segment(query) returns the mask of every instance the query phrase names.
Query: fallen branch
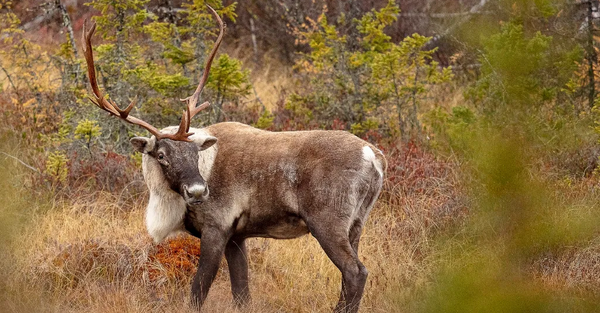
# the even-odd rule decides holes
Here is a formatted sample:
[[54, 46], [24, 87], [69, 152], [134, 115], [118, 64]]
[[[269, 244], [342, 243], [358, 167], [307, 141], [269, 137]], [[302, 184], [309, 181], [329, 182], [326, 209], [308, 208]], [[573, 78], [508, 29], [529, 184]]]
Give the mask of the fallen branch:
[[40, 173], [40, 171], [36, 168], [28, 164], [16, 157], [7, 153], [0, 151], [0, 153], [17, 161], [23, 165], [31, 170], [36, 171], [34, 172]]

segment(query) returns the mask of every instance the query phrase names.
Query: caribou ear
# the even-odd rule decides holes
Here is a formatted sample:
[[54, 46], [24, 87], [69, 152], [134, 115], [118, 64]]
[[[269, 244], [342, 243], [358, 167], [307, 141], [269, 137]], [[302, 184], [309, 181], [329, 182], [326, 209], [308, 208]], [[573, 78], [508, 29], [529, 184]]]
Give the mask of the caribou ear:
[[217, 138], [216, 138], [212, 136], [207, 136], [205, 137], [200, 139], [196, 139], [195, 141], [199, 149], [199, 151], [203, 151], [203, 150], [207, 149], [212, 146], [217, 142]]
[[143, 153], [146, 153], [150, 151], [154, 148], [154, 141], [152, 138], [142, 137], [135, 137], [131, 139], [130, 138], [130, 142], [136, 151]]

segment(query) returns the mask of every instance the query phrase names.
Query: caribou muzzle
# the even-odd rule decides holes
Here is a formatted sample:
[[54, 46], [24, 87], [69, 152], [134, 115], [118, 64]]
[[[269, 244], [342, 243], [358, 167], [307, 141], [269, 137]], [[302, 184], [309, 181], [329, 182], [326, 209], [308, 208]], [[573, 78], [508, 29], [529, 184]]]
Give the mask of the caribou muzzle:
[[208, 198], [209, 192], [208, 186], [204, 184], [198, 183], [193, 184], [183, 184], [181, 190], [182, 188], [182, 195], [184, 199], [188, 205], [197, 205], [202, 203]]

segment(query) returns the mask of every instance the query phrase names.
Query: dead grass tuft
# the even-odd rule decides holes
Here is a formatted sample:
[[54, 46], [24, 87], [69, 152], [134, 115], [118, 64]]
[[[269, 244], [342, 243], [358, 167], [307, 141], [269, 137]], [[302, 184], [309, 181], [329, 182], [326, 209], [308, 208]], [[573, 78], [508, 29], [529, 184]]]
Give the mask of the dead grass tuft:
[[571, 247], [559, 252], [548, 254], [542, 258], [534, 262], [533, 267], [534, 275], [550, 288], [557, 289], [570, 289], [593, 294], [600, 297], [600, 242], [596, 242], [584, 248]]
[[152, 281], [163, 279], [179, 279], [177, 280], [188, 279], [195, 274], [198, 260], [200, 253], [200, 239], [191, 236], [184, 235], [171, 239], [152, 248], [149, 254], [148, 265], [149, 279]]

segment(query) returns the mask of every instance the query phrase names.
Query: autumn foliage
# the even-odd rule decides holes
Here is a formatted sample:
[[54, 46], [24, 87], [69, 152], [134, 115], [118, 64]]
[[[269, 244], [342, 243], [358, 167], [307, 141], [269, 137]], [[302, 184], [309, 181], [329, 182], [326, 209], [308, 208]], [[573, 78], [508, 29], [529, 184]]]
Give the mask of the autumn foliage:
[[[475, 312], [495, 310], [502, 312], [596, 312], [600, 285], [600, 245], [599, 112], [596, 19], [587, 2], [557, 1], [330, 1], [110, 0], [45, 2], [0, 0], [0, 196], [3, 200], [0, 209], [0, 306], [15, 312], [190, 312], [189, 287], [202, 249], [201, 240], [183, 233], [156, 245], [145, 232], [144, 212], [148, 196], [141, 172], [141, 155], [132, 152], [128, 138], [146, 134], [143, 130], [110, 117], [89, 102], [85, 66], [78, 44], [85, 18], [98, 24], [98, 35], [93, 38], [99, 85], [111, 100], [123, 105], [138, 96], [135, 114], [159, 127], [178, 124], [183, 106], [180, 100], [193, 92], [217, 29], [204, 5], [211, 4], [230, 25], [220, 54], [214, 63], [203, 99], [214, 104], [194, 119], [193, 128], [223, 121], [239, 121], [271, 132], [322, 129], [348, 131], [374, 144], [385, 153], [388, 163], [383, 190], [364, 230], [359, 254], [370, 272], [361, 312]], [[291, 241], [250, 239], [248, 245], [253, 300], [248, 312], [328, 312], [339, 296], [339, 272], [310, 235]], [[222, 266], [206, 303], [209, 311], [237, 312], [232, 304], [226, 266]]]

